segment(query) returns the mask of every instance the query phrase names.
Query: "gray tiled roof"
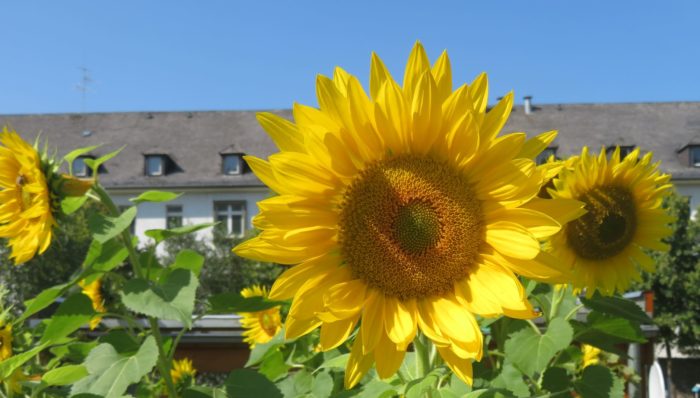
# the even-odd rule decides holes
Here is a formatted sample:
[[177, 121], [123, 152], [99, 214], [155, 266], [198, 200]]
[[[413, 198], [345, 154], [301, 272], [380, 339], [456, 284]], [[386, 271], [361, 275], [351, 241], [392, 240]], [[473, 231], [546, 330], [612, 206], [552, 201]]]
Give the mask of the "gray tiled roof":
[[[9, 124], [28, 139], [32, 139], [39, 133], [58, 149], [58, 154], [63, 155], [74, 148], [99, 144], [107, 144], [91, 155], [99, 156], [123, 145], [128, 145], [124, 152], [106, 165], [107, 173], [100, 178], [107, 187], [137, 188], [146, 187], [257, 187], [263, 185], [249, 170], [241, 175], [227, 176], [221, 174], [220, 153], [242, 153], [265, 157], [277, 150], [258, 124], [253, 111], [215, 111], [211, 112], [160, 112], [0, 116], [0, 125]], [[554, 129], [559, 130], [559, 136], [553, 145], [558, 147], [557, 155], [563, 157], [580, 152], [582, 146], [587, 145], [597, 151], [601, 146], [622, 145], [639, 146], [645, 151], [653, 151], [657, 160], [662, 160], [662, 168], [674, 175], [674, 179], [700, 179], [700, 168], [689, 167], [686, 161], [681, 161], [678, 150], [689, 144], [700, 144], [700, 102], [680, 102], [674, 103], [596, 104], [545, 105], [535, 107], [535, 111], [529, 115], [524, 114], [522, 107], [515, 108], [504, 132], [523, 131], [530, 135]], [[160, 177], [145, 176], [143, 154], [168, 154], [183, 171]], [[287, 118], [292, 118], [289, 110], [273, 111]], [[81, 133], [87, 129], [93, 132], [87, 138]]]

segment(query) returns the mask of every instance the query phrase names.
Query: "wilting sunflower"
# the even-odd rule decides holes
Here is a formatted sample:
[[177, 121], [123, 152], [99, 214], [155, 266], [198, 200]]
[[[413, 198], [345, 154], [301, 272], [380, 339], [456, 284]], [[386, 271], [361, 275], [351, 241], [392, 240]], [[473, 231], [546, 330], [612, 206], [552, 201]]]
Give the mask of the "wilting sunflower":
[[[241, 324], [246, 330], [243, 334], [244, 338], [244, 342], [248, 343], [251, 349], [257, 344], [262, 344], [269, 341], [280, 331], [282, 324], [279, 307], [277, 306], [266, 310], [254, 312], [239, 313], [242, 317]], [[268, 298], [268, 292], [266, 288], [256, 285], [242, 289], [241, 294], [244, 298], [257, 297]]]
[[9, 358], [13, 355], [12, 344], [13, 339], [12, 336], [12, 326], [9, 324], [2, 326], [2, 323], [0, 323], [0, 362], [5, 360]]
[[639, 149], [634, 150], [621, 160], [618, 146], [608, 160], [604, 147], [598, 155], [590, 154], [586, 147], [572, 169], [564, 168], [554, 182], [554, 189], [548, 190], [554, 198], [575, 199], [585, 203], [586, 214], [566, 225], [560, 233], [551, 238], [550, 246], [552, 254], [561, 259], [570, 272], [570, 283], [578, 290], [585, 288], [589, 297], [596, 290], [609, 295], [626, 289], [631, 281], [640, 277], [638, 266], [647, 271], [654, 270], [654, 262], [642, 249], [667, 250], [668, 246], [660, 241], [672, 232], [668, 225], [673, 219], [661, 206], [663, 198], [671, 192], [670, 175], [659, 172], [657, 163], [652, 163], [652, 154], [648, 153], [641, 157]]
[[294, 123], [265, 112], [257, 118], [281, 150], [267, 160], [245, 157], [253, 172], [279, 195], [259, 202], [260, 212], [253, 221], [261, 234], [233, 249], [240, 256], [285, 264], [297, 264], [282, 274], [271, 289], [271, 299], [293, 299], [286, 325], [286, 335], [291, 339], [321, 327], [321, 347], [327, 351], [343, 343], [362, 319], [347, 367], [344, 384], [349, 388], [356, 384], [375, 362], [382, 379], [394, 375], [418, 329], [433, 341], [443, 359], [458, 376], [470, 383], [473, 361], [482, 357], [482, 335], [473, 314], [532, 318], [534, 314], [514, 271], [535, 279], [558, 275], [537, 241], [559, 231], [563, 222], [580, 214], [582, 205], [574, 200], [548, 200], [535, 198], [544, 181], [544, 171], [537, 168], [533, 159], [556, 137], [552, 132], [527, 140], [524, 132], [498, 136], [511, 111], [513, 94], [508, 94], [487, 113], [487, 80], [484, 74], [453, 92], [450, 63], [445, 51], [432, 67], [422, 46], [416, 43], [408, 62], [402, 86], [396, 83], [377, 55], [372, 56], [369, 98], [357, 79], [337, 67], [333, 79], [319, 76], [316, 84], [320, 109], [294, 104]]
[[[89, 297], [91, 301], [94, 310], [101, 313], [106, 312], [106, 308], [104, 306], [104, 300], [101, 293], [101, 279], [97, 279], [89, 284], [85, 281], [80, 281], [79, 285], [82, 289], [82, 293]], [[100, 324], [102, 318], [101, 316], [97, 316], [90, 320], [90, 329], [93, 330]]]
[[182, 358], [184, 359], [174, 360], [173, 361], [171, 372], [171, 376], [173, 383], [177, 385], [178, 383], [185, 382], [188, 380], [192, 380], [196, 374], [196, 369], [194, 369], [192, 362], [189, 358]]
[[31, 259], [35, 254], [44, 252], [49, 246], [52, 236], [52, 229], [56, 223], [53, 215], [50, 193], [40, 155], [36, 149], [24, 141], [14, 132], [4, 128], [0, 135], [0, 238], [8, 238], [11, 251], [10, 258], [14, 260], [15, 264], [21, 264]]

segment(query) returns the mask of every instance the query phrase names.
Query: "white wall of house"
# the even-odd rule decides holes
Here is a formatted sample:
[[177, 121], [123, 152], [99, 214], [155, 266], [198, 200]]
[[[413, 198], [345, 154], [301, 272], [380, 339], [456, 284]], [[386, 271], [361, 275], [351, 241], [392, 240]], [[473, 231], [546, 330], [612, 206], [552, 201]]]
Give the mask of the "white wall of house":
[[[271, 192], [267, 188], [247, 189], [237, 189], [232, 188], [224, 190], [195, 190], [185, 191], [174, 189], [170, 191], [184, 194], [171, 202], [157, 203], [143, 203], [139, 205], [134, 227], [134, 232], [142, 244], [148, 243], [150, 239], [145, 234], [146, 230], [157, 229], [166, 229], [166, 222], [167, 206], [182, 206], [182, 225], [190, 225], [213, 222], [215, 218], [214, 204], [218, 202], [231, 202], [244, 204], [245, 213], [244, 218], [246, 231], [252, 228], [251, 219], [258, 213], [257, 202], [270, 196]], [[116, 204], [121, 207], [131, 206], [130, 198], [136, 197], [143, 191], [135, 191], [111, 190], [110, 192]], [[198, 239], [211, 239], [211, 228], [197, 232]]]
[[677, 192], [679, 195], [689, 197], [690, 199], [690, 208], [692, 217], [696, 217], [698, 209], [700, 206], [700, 181], [687, 181], [673, 181]]

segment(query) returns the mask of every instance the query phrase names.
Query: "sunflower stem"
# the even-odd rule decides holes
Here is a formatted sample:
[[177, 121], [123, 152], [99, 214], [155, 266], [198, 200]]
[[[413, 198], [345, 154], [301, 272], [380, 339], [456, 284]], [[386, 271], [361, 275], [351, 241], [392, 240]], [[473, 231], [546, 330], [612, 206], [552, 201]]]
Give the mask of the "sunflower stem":
[[427, 339], [420, 333], [414, 340], [413, 344], [416, 357], [415, 361], [416, 365], [416, 377], [419, 378], [425, 377], [425, 376], [430, 370], [430, 348]]
[[[165, 381], [169, 397], [173, 398], [177, 398], [177, 392], [170, 373], [171, 365], [170, 356], [166, 354], [163, 345], [163, 340], [156, 317], [148, 316], [151, 332], [155, 339], [158, 347], [159, 354], [158, 365], [161, 376]], [[128, 228], [121, 232], [121, 237], [129, 255], [129, 261], [131, 264], [135, 275], [140, 278], [147, 278], [149, 270], [144, 271], [141, 266], [138, 254], [134, 245], [133, 237]], [[99, 183], [95, 183], [92, 188], [97, 195], [101, 203], [106, 207], [109, 214], [113, 217], [117, 217], [121, 214], [118, 208], [110, 196]]]
[[566, 292], [566, 286], [558, 289], [555, 287], [552, 293], [552, 305], [551, 310], [549, 316], [549, 322], [556, 317], [559, 307], [562, 301], [563, 297]]

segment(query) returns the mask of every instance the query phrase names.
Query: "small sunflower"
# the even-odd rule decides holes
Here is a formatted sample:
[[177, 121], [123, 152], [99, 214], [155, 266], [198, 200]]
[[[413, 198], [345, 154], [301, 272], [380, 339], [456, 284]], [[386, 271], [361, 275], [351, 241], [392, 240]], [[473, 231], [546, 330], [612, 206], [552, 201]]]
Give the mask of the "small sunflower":
[[[84, 280], [79, 282], [79, 285], [82, 289], [82, 293], [89, 297], [92, 302], [93, 309], [98, 312], [102, 313], [106, 312], [106, 308], [104, 306], [104, 300], [101, 293], [101, 280], [97, 278], [94, 282], [88, 283]], [[100, 324], [102, 317], [100, 316], [95, 316], [90, 322], [90, 329], [93, 330]]]
[[[282, 325], [279, 307], [275, 307], [265, 310], [256, 312], [240, 313], [242, 317], [241, 324], [246, 330], [243, 334], [245, 343], [248, 343], [251, 349], [257, 344], [262, 344], [271, 340], [280, 330]], [[242, 290], [240, 295], [246, 298], [255, 297], [268, 297], [268, 293], [266, 288], [255, 285]]]
[[186, 382], [190, 381], [194, 378], [196, 374], [196, 370], [193, 366], [192, 361], [188, 358], [184, 358], [177, 360], [173, 360], [172, 368], [170, 373], [174, 384], [178, 384], [182, 382]]
[[0, 323], [0, 362], [1, 362], [9, 358], [13, 355], [12, 344], [13, 339], [12, 334], [12, 326], [9, 324], [3, 326]]
[[598, 364], [600, 361], [599, 356], [600, 358], [601, 349], [585, 344], [582, 345], [583, 359], [583, 368], [592, 365]]
[[281, 150], [267, 159], [245, 157], [251, 168], [278, 196], [258, 202], [260, 210], [253, 223], [262, 233], [233, 250], [242, 257], [293, 265], [276, 280], [269, 297], [293, 300], [286, 322], [286, 336], [292, 339], [320, 327], [321, 347], [326, 351], [342, 344], [360, 322], [347, 367], [344, 384], [349, 388], [356, 384], [374, 363], [381, 378], [391, 377], [399, 367], [409, 346], [419, 329], [432, 340], [446, 363], [462, 380], [472, 383], [472, 360], [482, 358], [483, 337], [473, 314], [530, 318], [536, 316], [514, 271], [537, 280], [560, 275], [550, 256], [540, 251], [540, 240], [557, 233], [565, 221], [581, 214], [582, 203], [569, 199], [545, 199], [535, 198], [546, 178], [545, 170], [537, 167], [533, 160], [556, 137], [553, 131], [528, 140], [523, 132], [498, 136], [510, 113], [514, 96], [510, 93], [487, 112], [488, 82], [485, 74], [453, 91], [450, 61], [445, 51], [432, 67], [423, 47], [417, 42], [409, 58], [402, 85], [397, 84], [378, 56], [372, 55], [369, 97], [357, 79], [338, 67], [333, 78], [317, 77], [317, 93], [320, 109], [294, 104], [294, 123], [268, 113], [258, 114], [258, 120]]
[[586, 289], [586, 294], [590, 296], [597, 290], [608, 295], [623, 291], [628, 287], [631, 280], [639, 279], [640, 275], [636, 265], [647, 271], [654, 270], [654, 262], [642, 249], [667, 250], [668, 246], [660, 241], [672, 232], [668, 225], [673, 219], [661, 206], [663, 199], [671, 192], [670, 175], [658, 171], [658, 163], [652, 163], [652, 152], [640, 157], [639, 149], [634, 150], [621, 160], [618, 146], [608, 160], [604, 147], [598, 155], [590, 154], [586, 147], [572, 169], [564, 168], [554, 182], [554, 188], [548, 191], [555, 198], [574, 199], [585, 203], [586, 214], [566, 225], [562, 231], [550, 239], [549, 249], [554, 256], [560, 258], [571, 275], [570, 283], [577, 289]]

